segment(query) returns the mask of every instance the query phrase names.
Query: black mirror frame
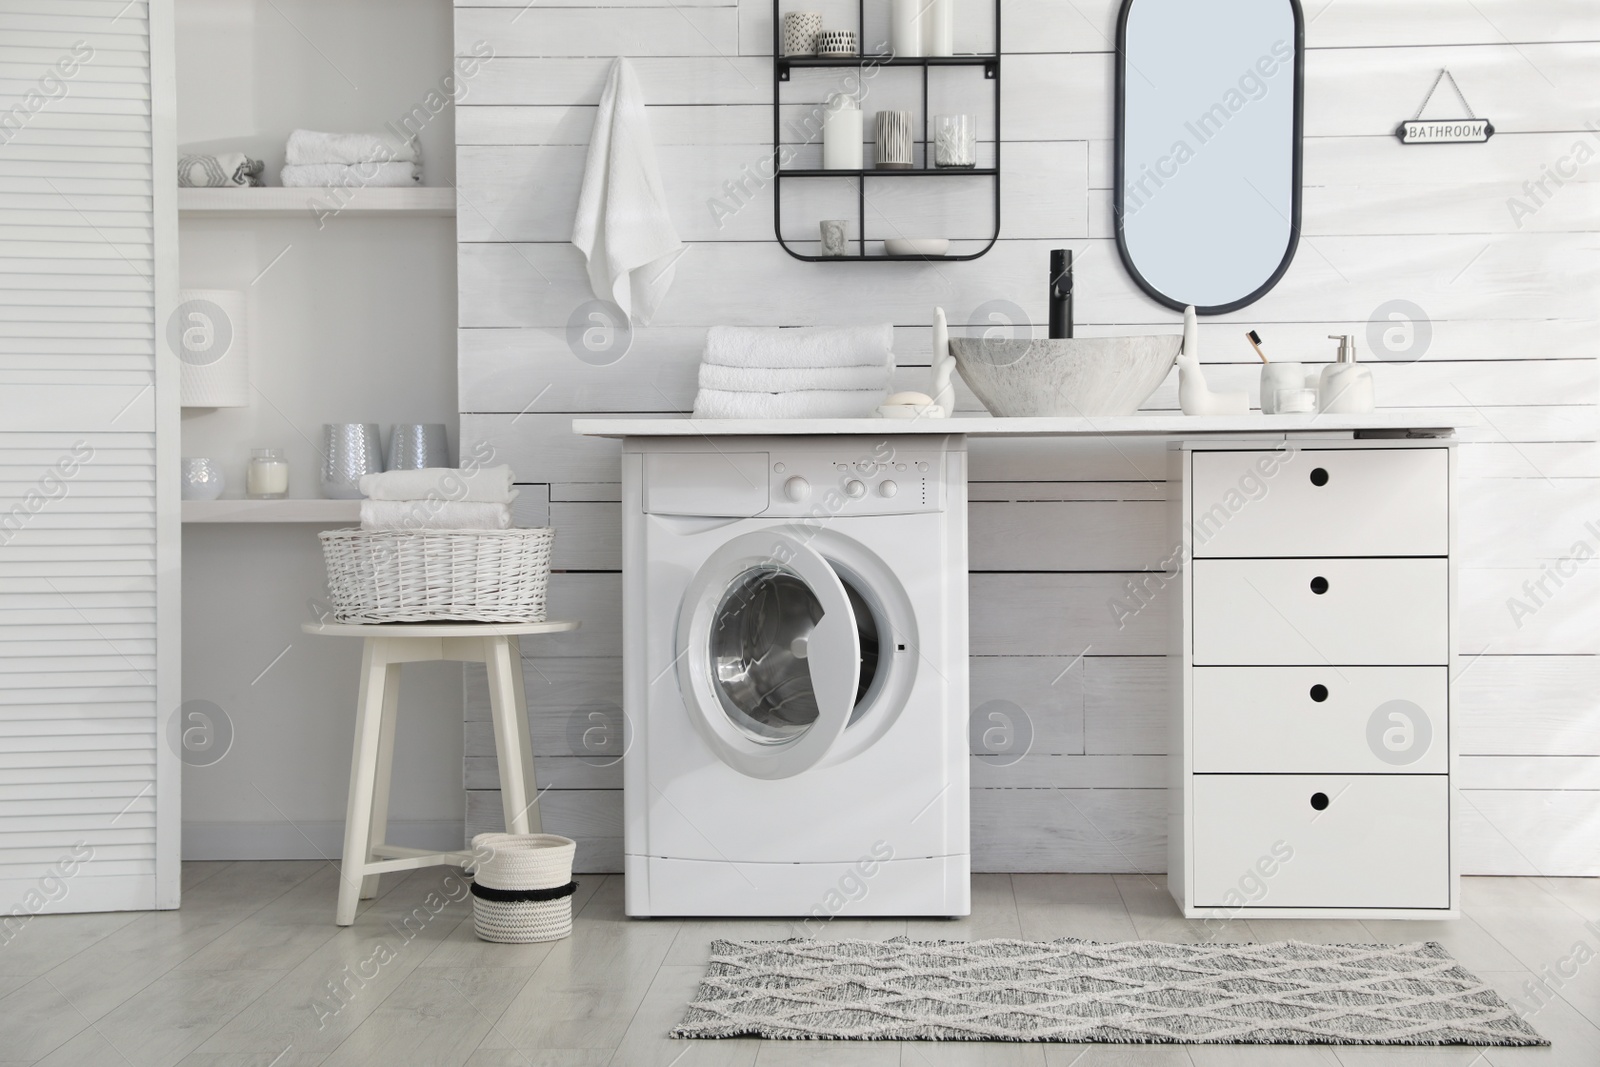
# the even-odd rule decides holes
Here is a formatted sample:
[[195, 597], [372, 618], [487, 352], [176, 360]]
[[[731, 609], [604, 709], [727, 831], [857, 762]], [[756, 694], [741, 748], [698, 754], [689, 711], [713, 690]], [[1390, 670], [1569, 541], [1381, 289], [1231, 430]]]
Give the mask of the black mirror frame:
[[[1303, 188], [1302, 160], [1305, 52], [1303, 11], [1299, 0], [1286, 0], [1292, 10], [1295, 26], [1294, 55], [1293, 154], [1292, 177], [1293, 192], [1289, 239], [1283, 259], [1271, 276], [1252, 293], [1226, 304], [1196, 307], [1196, 315], [1219, 315], [1245, 307], [1257, 301], [1274, 287], [1286, 272], [1294, 258], [1300, 237]], [[1113, 207], [1117, 248], [1125, 269], [1141, 290], [1163, 306], [1182, 311], [1186, 305], [1158, 291], [1137, 269], [1126, 246], [1123, 224], [1124, 192], [1124, 164], [1126, 49], [1127, 19], [1136, 0], [1123, 0], [1119, 13], [1115, 49], [1116, 55], [1113, 158], [1114, 172]]]

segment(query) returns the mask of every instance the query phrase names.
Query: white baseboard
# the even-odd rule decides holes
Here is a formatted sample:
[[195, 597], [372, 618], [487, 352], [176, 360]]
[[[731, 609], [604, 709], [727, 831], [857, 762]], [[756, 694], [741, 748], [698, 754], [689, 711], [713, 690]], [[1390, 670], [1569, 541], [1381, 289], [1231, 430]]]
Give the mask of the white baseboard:
[[[340, 859], [343, 847], [344, 821], [325, 820], [296, 822], [184, 822], [182, 828], [182, 856], [184, 860], [251, 860]], [[387, 836], [391, 843], [444, 851], [464, 848], [464, 822], [459, 820], [391, 820]]]

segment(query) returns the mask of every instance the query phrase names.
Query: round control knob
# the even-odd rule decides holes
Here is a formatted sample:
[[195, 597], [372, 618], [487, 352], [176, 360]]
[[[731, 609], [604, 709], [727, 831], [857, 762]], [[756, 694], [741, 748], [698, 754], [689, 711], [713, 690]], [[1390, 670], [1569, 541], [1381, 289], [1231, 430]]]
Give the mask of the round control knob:
[[796, 476], [787, 479], [784, 485], [784, 492], [788, 499], [794, 502], [799, 502], [804, 500], [808, 497], [810, 489], [808, 481], [802, 477]]
[[895, 496], [898, 491], [898, 487], [897, 483], [891, 480], [885, 480], [879, 484], [878, 490], [881, 496], [885, 498], [891, 498]]
[[852, 479], [845, 484], [845, 491], [847, 495], [853, 498], [860, 498], [864, 496], [866, 492], [866, 487], [864, 483], [858, 480]]

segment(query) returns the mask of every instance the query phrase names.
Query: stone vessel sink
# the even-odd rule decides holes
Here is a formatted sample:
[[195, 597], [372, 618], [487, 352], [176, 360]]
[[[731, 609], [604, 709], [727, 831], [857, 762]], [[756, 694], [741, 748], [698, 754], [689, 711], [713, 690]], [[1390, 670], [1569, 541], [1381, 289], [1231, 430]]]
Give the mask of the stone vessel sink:
[[994, 340], [979, 338], [952, 338], [948, 345], [962, 377], [992, 415], [999, 417], [1061, 416], [1111, 416], [1132, 414], [1160, 386], [1174, 365], [1183, 338], [1177, 334], [1040, 340]]

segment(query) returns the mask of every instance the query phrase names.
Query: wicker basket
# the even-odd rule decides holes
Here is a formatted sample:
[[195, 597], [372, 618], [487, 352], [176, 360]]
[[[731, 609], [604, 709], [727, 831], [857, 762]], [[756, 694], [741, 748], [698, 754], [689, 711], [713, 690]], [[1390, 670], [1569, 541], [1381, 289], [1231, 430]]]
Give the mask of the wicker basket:
[[517, 623], [543, 621], [554, 529], [547, 528], [453, 531], [370, 531], [354, 528], [323, 531], [321, 537], [334, 618], [341, 623], [460, 621]]
[[481, 940], [505, 943], [528, 943], [554, 940], [569, 936], [572, 924], [571, 897], [577, 886], [570, 877], [576, 842], [558, 835], [487, 833], [473, 837], [473, 851], [478, 854], [472, 885], [475, 929]]

